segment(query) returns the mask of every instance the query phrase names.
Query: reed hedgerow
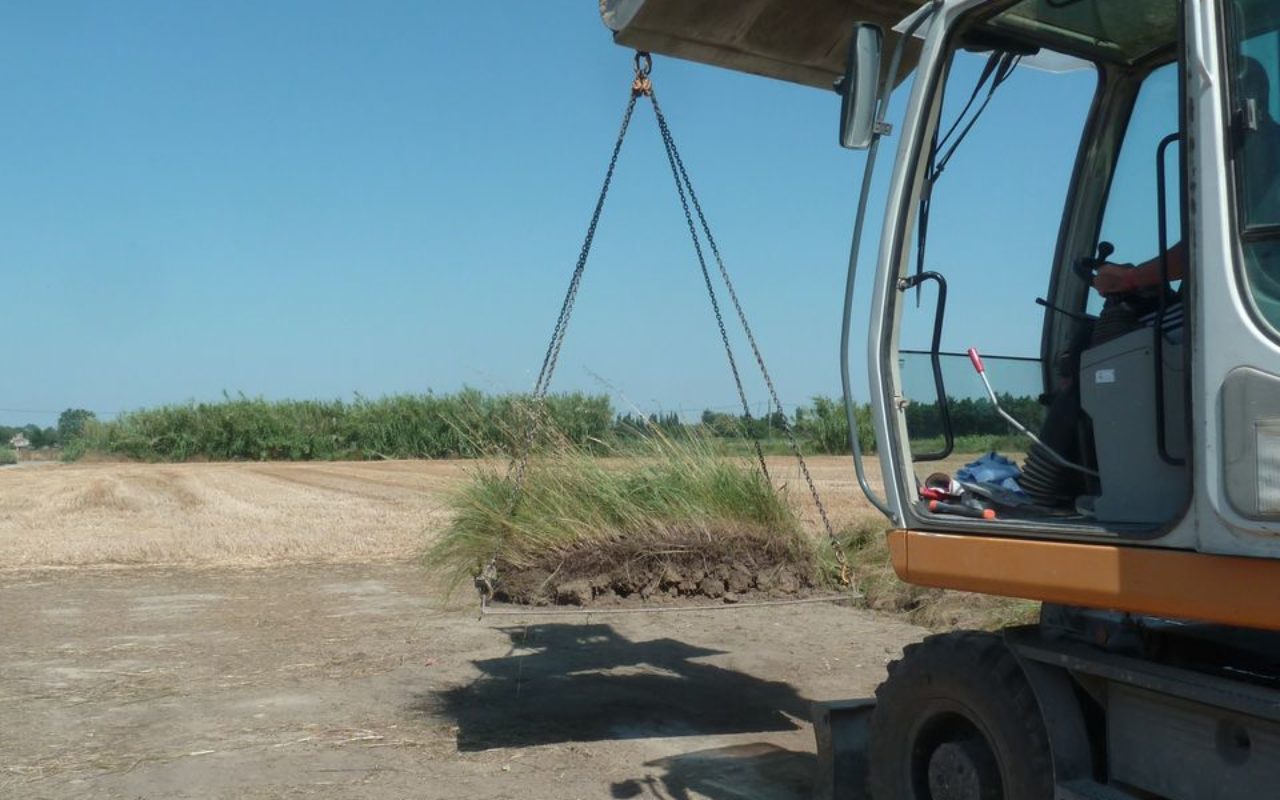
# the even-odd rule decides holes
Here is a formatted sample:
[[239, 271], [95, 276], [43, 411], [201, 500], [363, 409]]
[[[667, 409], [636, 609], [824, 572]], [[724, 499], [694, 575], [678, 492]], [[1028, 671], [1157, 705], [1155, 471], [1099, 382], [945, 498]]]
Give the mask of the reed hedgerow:
[[[400, 395], [371, 399], [357, 396], [353, 401], [273, 401], [242, 396], [226, 396], [220, 402], [176, 404], [126, 413], [111, 421], [89, 423], [66, 455], [72, 460], [90, 452], [147, 461], [228, 460], [321, 460], [383, 458], [438, 458], [473, 457], [515, 448], [531, 403], [524, 395], [489, 395], [472, 389], [450, 395]], [[540, 405], [544, 428], [559, 438], [585, 448], [606, 436], [614, 417], [608, 397], [575, 393], [549, 396]]]

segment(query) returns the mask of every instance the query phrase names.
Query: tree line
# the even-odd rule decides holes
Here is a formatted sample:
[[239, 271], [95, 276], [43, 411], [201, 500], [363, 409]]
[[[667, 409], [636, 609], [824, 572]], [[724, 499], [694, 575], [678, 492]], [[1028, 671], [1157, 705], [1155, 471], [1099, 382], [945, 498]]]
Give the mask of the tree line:
[[[522, 394], [490, 395], [470, 388], [451, 394], [398, 395], [376, 399], [357, 397], [350, 401], [273, 401], [243, 396], [225, 396], [218, 402], [175, 404], [125, 413], [105, 422], [84, 409], [67, 409], [54, 427], [0, 428], [1, 444], [20, 432], [36, 447], [61, 446], [67, 460], [92, 452], [149, 461], [220, 460], [320, 460], [390, 458], [439, 458], [495, 456], [560, 445], [611, 452], [638, 438], [655, 435], [697, 436], [720, 441], [781, 440], [791, 431], [808, 452], [832, 454], [848, 453], [848, 420], [842, 400], [818, 396], [789, 415], [778, 409], [760, 416], [705, 410], [698, 418], [684, 419], [672, 412], [648, 415], [617, 412], [608, 396], [573, 393], [550, 395], [539, 403]], [[984, 436], [996, 441], [1011, 431], [986, 399], [953, 398], [948, 401], [953, 434], [970, 450], [985, 449]], [[907, 428], [913, 441], [941, 438], [944, 429], [936, 403], [914, 403], [906, 407]], [[1044, 411], [1035, 398], [1002, 395], [1001, 404], [1028, 427], [1038, 428]], [[874, 452], [876, 445], [869, 407], [860, 405], [854, 410], [859, 441], [864, 452]]]
[[43, 427], [33, 424], [18, 426], [10, 426], [0, 425], [0, 448], [7, 448], [14, 437], [21, 436], [26, 439], [31, 448], [40, 449], [61, 446], [80, 436], [89, 422], [97, 419], [93, 412], [83, 409], [66, 409], [60, 415], [56, 426]]

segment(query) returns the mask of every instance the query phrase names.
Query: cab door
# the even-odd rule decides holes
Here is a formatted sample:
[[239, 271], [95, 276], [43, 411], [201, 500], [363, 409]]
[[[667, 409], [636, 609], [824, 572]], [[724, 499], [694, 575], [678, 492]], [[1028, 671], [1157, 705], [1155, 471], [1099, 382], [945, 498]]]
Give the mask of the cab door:
[[[1057, 51], [1043, 28], [1027, 22], [1023, 5], [995, 11], [948, 3], [930, 30], [907, 114], [880, 258], [869, 352], [886, 484], [905, 525], [928, 530], [988, 532], [1189, 548], [1196, 546], [1196, 516], [1192, 514], [1190, 413], [1205, 404], [1189, 390], [1192, 319], [1190, 293], [1170, 278], [1141, 292], [1109, 292], [1105, 305], [1084, 262], [1109, 237], [1115, 260], [1150, 266], [1186, 249], [1183, 220], [1193, 208], [1185, 167], [1187, 133], [1181, 121], [1187, 46], [1178, 14], [1197, 5], [1166, 0], [1140, 20], [1110, 4], [1111, 16], [1061, 14], [1060, 24], [1081, 24], [1080, 41], [1112, 36], [1107, 48]], [[965, 462], [993, 449], [1021, 467], [1015, 486], [1027, 499], [1021, 506], [992, 493], [999, 507], [994, 518], [931, 508], [920, 490], [935, 471], [956, 475]], [[946, 279], [947, 301], [942, 334], [929, 285], [934, 274]], [[965, 353], [973, 347], [982, 353], [985, 373], [976, 376]], [[1000, 400], [991, 404], [984, 377]], [[1150, 30], [1138, 21], [1158, 20]]]
[[1007, 423], [987, 399], [985, 386], [971, 365], [967, 350], [976, 347], [1002, 406], [1033, 432], [1041, 430], [1055, 365], [1046, 363], [1040, 350], [1047, 309], [1036, 301], [1047, 297], [1055, 270], [1064, 211], [1070, 204], [1076, 164], [1102, 81], [1095, 64], [1044, 48], [1034, 58], [945, 33], [945, 22], [932, 24], [901, 142], [895, 180], [903, 190], [899, 217], [890, 212], [876, 291], [880, 317], [871, 323], [872, 384], [879, 382], [881, 456], [888, 488], [906, 525], [936, 529], [973, 524], [972, 517], [923, 516], [917, 490], [934, 473], [954, 474], [968, 462], [992, 450], [1013, 462], [1024, 462], [1030, 443]]

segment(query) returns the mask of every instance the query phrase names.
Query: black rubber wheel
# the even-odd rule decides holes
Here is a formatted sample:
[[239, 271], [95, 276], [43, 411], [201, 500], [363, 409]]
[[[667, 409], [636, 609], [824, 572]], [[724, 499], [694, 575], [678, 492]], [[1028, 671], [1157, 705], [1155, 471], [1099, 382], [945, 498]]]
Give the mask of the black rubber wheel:
[[1053, 800], [1053, 776], [1048, 739], [1035, 697], [1017, 662], [999, 637], [986, 633], [962, 632], [932, 636], [906, 649], [902, 659], [889, 665], [889, 678], [877, 689], [877, 705], [872, 718], [868, 768], [871, 797], [875, 800]]

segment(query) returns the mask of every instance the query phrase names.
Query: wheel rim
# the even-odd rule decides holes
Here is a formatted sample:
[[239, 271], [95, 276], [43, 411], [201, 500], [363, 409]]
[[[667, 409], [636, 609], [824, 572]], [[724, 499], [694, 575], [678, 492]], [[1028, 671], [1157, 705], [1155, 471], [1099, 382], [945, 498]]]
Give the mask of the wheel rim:
[[987, 738], [973, 722], [961, 714], [953, 712], [940, 712], [930, 716], [918, 727], [911, 743], [910, 782], [915, 800], [1003, 800], [1004, 794], [999, 761]]

